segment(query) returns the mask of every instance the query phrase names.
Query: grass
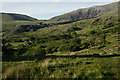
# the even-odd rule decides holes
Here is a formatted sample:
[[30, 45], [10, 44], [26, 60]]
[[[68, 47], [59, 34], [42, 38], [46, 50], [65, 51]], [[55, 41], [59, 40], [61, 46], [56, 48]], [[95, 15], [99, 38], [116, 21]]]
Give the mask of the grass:
[[[114, 78], [118, 78], [119, 76], [118, 69], [120, 66], [118, 63], [118, 61], [120, 58], [120, 57], [103, 58], [96, 58], [92, 57], [86, 58], [78, 58], [80, 57], [72, 58], [51, 58], [49, 57], [44, 60], [36, 62], [32, 61], [16, 62], [3, 62], [3, 78], [21, 78], [53, 78], [107, 78], [105, 77]], [[106, 74], [107, 76], [104, 75]], [[108, 73], [110, 74], [107, 74]]]
[[[17, 79], [26, 78], [53, 78], [76, 78], [80, 79], [81, 78], [86, 80], [87, 79], [95, 79], [93, 78], [99, 79], [97, 78], [106, 79], [116, 79], [120, 78], [120, 68], [119, 70], [120, 65], [119, 60], [120, 60], [120, 56], [113, 56], [109, 53], [113, 53], [120, 54], [117, 47], [114, 46], [118, 46], [118, 32], [112, 32], [117, 28], [118, 30], [118, 22], [117, 17], [118, 19], [117, 13], [115, 13], [111, 12], [99, 17], [97, 17], [101, 19], [93, 25], [92, 24], [97, 18], [90, 19], [78, 21], [72, 23], [50, 27], [40, 29], [34, 32], [27, 32], [17, 35], [9, 35], [3, 36], [3, 39], [7, 39], [5, 40], [11, 43], [14, 48], [19, 48], [19, 45], [26, 45], [26, 43], [22, 42], [15, 42], [15, 40], [19, 39], [23, 41], [28, 39], [32, 36], [33, 36], [40, 39], [44, 38], [45, 42], [41, 43], [37, 43], [37, 40], [33, 47], [30, 46], [31, 51], [34, 50], [39, 49], [37, 48], [41, 47], [46, 49], [49, 44], [50, 48], [52, 44], [53, 48], [57, 46], [58, 47], [65, 43], [63, 39], [56, 40], [48, 37], [53, 36], [59, 37], [57, 36], [68, 33], [71, 35], [72, 31], [77, 33], [77, 38], [80, 38], [82, 42], [80, 43], [84, 43], [84, 41], [89, 42], [90, 39], [90, 41], [94, 41], [98, 44], [93, 46], [88, 46], [88, 48], [82, 49], [80, 51], [70, 52], [62, 51], [50, 53], [47, 53], [46, 57], [42, 59], [41, 60], [40, 56], [35, 57], [31, 56], [27, 56], [32, 54], [33, 53], [21, 54], [26, 56], [10, 57], [10, 59], [6, 56], [5, 55], [6, 60], [2, 62], [3, 66], [2, 65], [3, 75], [3, 79], [14, 78], [19, 78]], [[15, 22], [11, 23], [9, 22], [7, 23], [13, 25], [30, 24], [39, 24], [39, 20], [38, 22], [21, 22], [17, 21], [19, 22]], [[104, 44], [99, 44], [101, 42], [101, 34], [106, 34], [106, 39], [107, 43], [102, 46]], [[90, 33], [93, 29], [94, 30], [101, 33], [98, 35], [90, 34]], [[103, 29], [108, 23], [112, 23], [115, 25], [114, 26]], [[99, 56], [93, 56], [90, 54], [103, 54]], [[74, 56], [70, 56], [71, 52], [76, 54]], [[109, 18], [112, 17], [112, 19], [107, 21], [105, 20]], [[76, 28], [77, 26], [78, 30], [73, 30], [73, 28]], [[105, 55], [103, 50], [107, 50]], [[51, 23], [49, 21], [45, 23]], [[66, 39], [66, 42], [70, 41]], [[7, 30], [8, 26], [6, 29], [3, 30]]]
[[22, 25], [27, 25], [38, 24], [40, 22], [38, 21], [33, 22], [35, 21], [2, 21], [2, 30], [3, 32], [6, 31], [14, 29], [14, 28], [19, 26]]
[[24, 45], [28, 42], [16, 42], [14, 43], [9, 43], [13, 46], [16, 47], [20, 45]]

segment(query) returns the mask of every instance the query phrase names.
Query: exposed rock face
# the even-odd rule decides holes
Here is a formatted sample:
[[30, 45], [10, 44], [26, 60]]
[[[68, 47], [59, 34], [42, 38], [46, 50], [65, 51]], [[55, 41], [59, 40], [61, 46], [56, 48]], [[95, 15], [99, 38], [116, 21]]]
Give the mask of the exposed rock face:
[[[116, 3], [118, 2], [107, 5], [101, 6], [97, 6], [86, 8], [76, 10], [69, 13], [68, 13], [54, 17], [48, 20], [52, 21], [56, 21], [69, 20], [80, 20], [94, 18], [99, 17], [99, 16], [104, 14], [105, 13], [113, 11], [118, 10], [118, 3]], [[107, 20], [109, 20], [108, 18]]]
[[90, 8], [88, 9], [81, 9], [74, 11], [70, 13], [69, 13], [59, 16], [54, 17], [49, 20], [57, 21], [68, 20], [79, 20], [92, 18], [97, 17], [97, 15], [102, 11], [100, 9]]

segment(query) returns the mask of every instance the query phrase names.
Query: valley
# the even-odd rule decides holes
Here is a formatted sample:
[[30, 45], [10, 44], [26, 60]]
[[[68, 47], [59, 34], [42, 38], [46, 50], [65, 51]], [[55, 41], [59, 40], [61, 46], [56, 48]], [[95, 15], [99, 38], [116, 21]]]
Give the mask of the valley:
[[120, 59], [119, 30], [120, 30], [119, 26], [118, 5], [116, 5], [120, 2], [117, 2], [103, 6], [96, 6], [91, 8], [81, 9], [69, 13], [54, 17], [48, 20], [38, 20], [34, 18], [23, 16], [19, 19], [17, 16], [17, 19], [10, 15], [8, 20], [8, 14], [4, 17], [2, 25], [2, 34], [3, 32], [2, 41], [2, 73], [3, 80], [12, 79], [21, 79], [23, 78], [27, 80], [32, 79], [41, 79], [43, 80], [55, 78], [62, 79], [72, 79], [70, 80], [76, 79], [80, 80], [81, 79], [85, 80], [88, 79], [111, 79], [116, 80], [120, 78], [120, 69], [119, 71], [120, 63]]

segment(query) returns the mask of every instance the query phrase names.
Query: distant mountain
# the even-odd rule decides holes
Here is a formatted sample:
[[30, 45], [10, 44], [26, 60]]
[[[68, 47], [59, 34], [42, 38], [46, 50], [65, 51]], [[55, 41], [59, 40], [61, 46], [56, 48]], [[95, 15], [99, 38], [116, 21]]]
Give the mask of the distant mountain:
[[56, 21], [69, 20], [79, 20], [92, 18], [97, 17], [105, 13], [118, 10], [118, 2], [116, 2], [111, 4], [100, 6], [96, 6], [88, 8], [80, 9], [73, 11], [69, 13], [64, 14], [59, 16], [54, 17], [48, 20], [52, 21]]
[[2, 21], [16, 21], [14, 20], [21, 21], [33, 21], [38, 19], [36, 19], [26, 15], [13, 13], [4, 13], [0, 13], [0, 16], [2, 14]]

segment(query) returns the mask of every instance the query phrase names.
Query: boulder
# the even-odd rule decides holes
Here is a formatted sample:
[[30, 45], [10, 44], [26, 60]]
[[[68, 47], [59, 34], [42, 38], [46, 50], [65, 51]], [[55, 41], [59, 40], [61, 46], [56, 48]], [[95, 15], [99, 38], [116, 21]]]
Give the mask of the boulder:
[[73, 51], [70, 55], [71, 56], [76, 55]]

